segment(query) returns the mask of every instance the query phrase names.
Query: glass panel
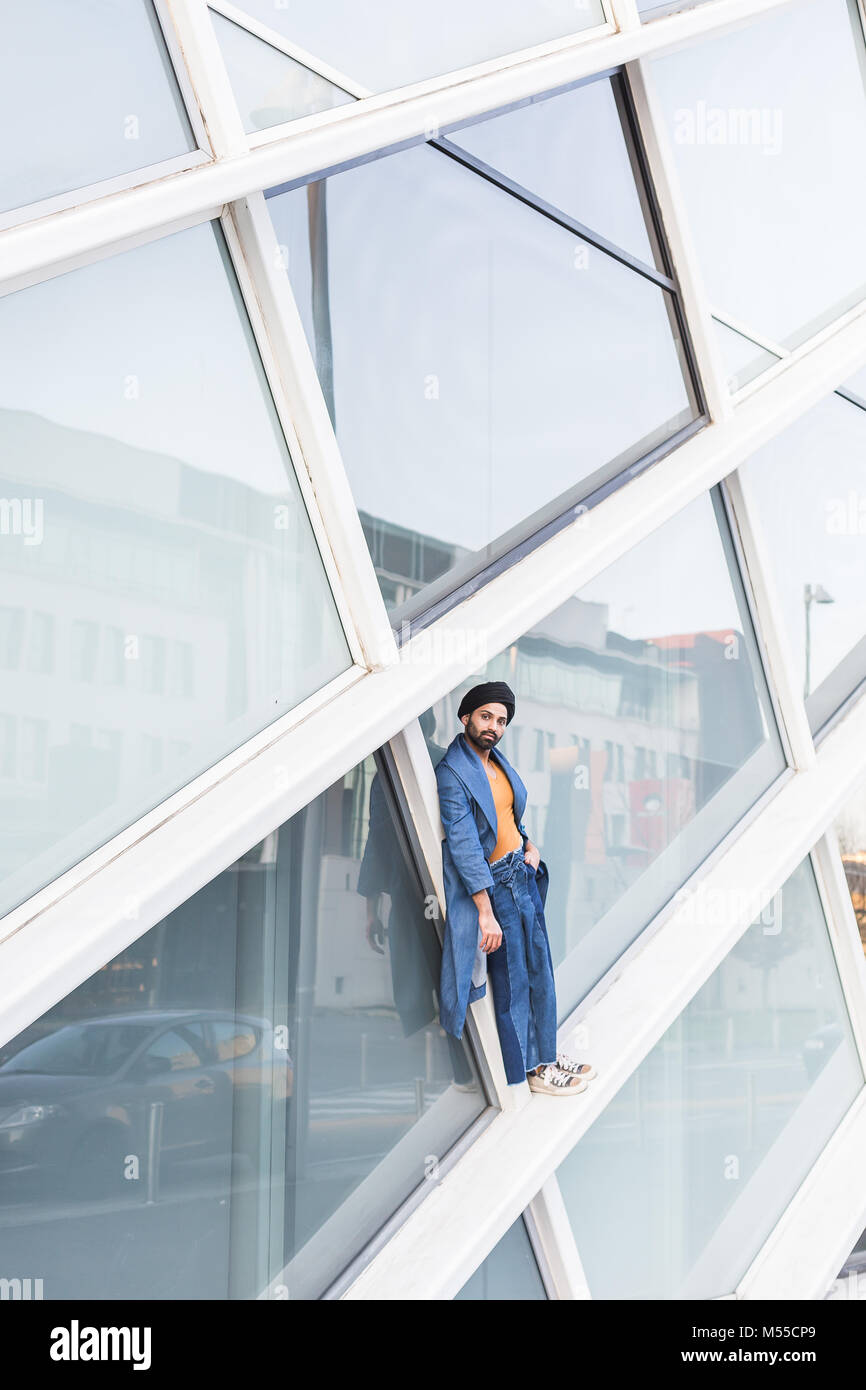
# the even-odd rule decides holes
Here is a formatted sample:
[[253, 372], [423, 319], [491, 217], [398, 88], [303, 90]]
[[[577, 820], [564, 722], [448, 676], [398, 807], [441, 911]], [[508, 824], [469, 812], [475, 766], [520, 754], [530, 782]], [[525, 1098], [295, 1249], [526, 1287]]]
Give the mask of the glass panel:
[[437, 1178], [440, 1159], [486, 1105], [465, 1045], [446, 1038], [434, 1016], [440, 952], [424, 894], [393, 808], [390, 786], [372, 757], [364, 761], [0, 1050], [0, 1240], [8, 1270], [39, 1270], [46, 1298], [251, 1299], [270, 1286], [273, 1297], [314, 1298], [334, 1279], [415, 1187]]
[[743, 335], [718, 320], [713, 319], [713, 327], [723, 355], [723, 359], [728, 375], [727, 386], [732, 393], [743, 387], [777, 362], [779, 358], [768, 350], [762, 348]]
[[0, 298], [0, 334], [5, 347], [0, 365], [0, 506], [2, 601], [0, 659], [6, 664], [0, 708], [11, 723], [3, 769], [0, 910], [7, 911], [352, 664], [220, 231], [207, 223]]
[[811, 726], [819, 728], [859, 682], [866, 678], [866, 588], [864, 584], [864, 538], [866, 534], [866, 495], [863, 490], [863, 457], [866, 446], [866, 412], [833, 394], [764, 446], [740, 471], [764, 530], [767, 556], [771, 563], [794, 661], [806, 695]]
[[484, 1262], [455, 1297], [457, 1301], [545, 1301], [547, 1297], [536, 1263], [524, 1222], [521, 1217], [506, 1233]]
[[563, 514], [598, 481], [617, 475], [693, 418], [668, 296], [654, 285], [436, 150], [423, 146], [355, 168], [328, 180], [272, 197], [269, 203], [386, 602], [395, 621], [414, 615], [544, 524]]
[[28, 4], [4, 6], [5, 40], [0, 57], [0, 128], [16, 135], [4, 141], [2, 176], [0, 180], [0, 211], [6, 211], [146, 167], [195, 149], [195, 144], [151, 0], [75, 0], [28, 0]]
[[866, 295], [866, 252], [862, 231], [866, 216], [866, 183], [853, 173], [862, 167], [866, 136], [863, 41], [855, 0], [803, 0], [711, 39], [653, 60], [655, 79], [669, 128], [677, 170], [711, 303], [724, 316], [751, 326], [762, 336], [792, 349]]
[[659, 264], [646, 229], [649, 218], [636, 177], [611, 82], [600, 79], [551, 98], [537, 100], [505, 114], [482, 121], [448, 135], [448, 139], [573, 218], [648, 264]]
[[417, 0], [375, 0], [363, 6], [355, 0], [292, 0], [292, 4], [275, 5], [274, 0], [243, 0], [240, 8], [310, 53], [371, 90], [380, 92], [548, 42], [605, 22], [601, 0], [542, 0], [530, 5], [523, 0], [442, 0], [433, 9]]
[[338, 87], [218, 13], [211, 11], [211, 18], [221, 47], [245, 129], [249, 133], [351, 102], [352, 98]]
[[705, 494], [660, 528], [434, 707], [436, 744], [445, 745], [462, 730], [456, 712], [463, 693], [480, 680], [506, 680], [516, 694], [516, 710], [501, 747], [528, 789], [525, 827], [550, 870], [545, 915], [555, 967], [560, 1018], [565, 1018], [783, 768], [784, 762], [720, 505]]
[[795, 871], [559, 1168], [558, 1176], [592, 1294], [597, 1298], [708, 1299], [732, 1292], [862, 1086], [863, 1079], [812, 870], [807, 859]]

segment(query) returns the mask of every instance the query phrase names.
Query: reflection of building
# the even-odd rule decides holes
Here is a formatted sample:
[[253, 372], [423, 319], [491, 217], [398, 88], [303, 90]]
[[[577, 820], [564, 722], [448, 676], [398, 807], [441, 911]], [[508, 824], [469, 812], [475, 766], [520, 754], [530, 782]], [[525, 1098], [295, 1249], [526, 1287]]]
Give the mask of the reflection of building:
[[224, 744], [226, 726], [246, 732], [250, 711], [266, 707], [284, 684], [285, 654], [280, 640], [286, 592], [296, 592], [285, 570], [299, 516], [286, 508], [286, 530], [274, 528], [275, 500], [236, 480], [94, 434], [67, 428], [33, 414], [0, 411], [4, 445], [3, 495], [14, 496], [23, 488], [14, 478], [33, 456], [41, 459], [44, 539], [32, 547], [16, 537], [3, 538], [3, 598], [0, 604], [0, 868], [8, 875], [44, 861], [52, 873], [76, 857], [92, 821], [95, 843], [107, 812], [114, 830], [118, 804], [142, 810], [200, 771], [207, 737]]
[[509, 680], [518, 695], [517, 715], [506, 736], [508, 756], [520, 772], [530, 794], [525, 820], [531, 836], [542, 848], [556, 887], [546, 908], [555, 958], [560, 959], [609, 911], [683, 830], [759, 744], [764, 734], [754, 696], [754, 680], [742, 633], [735, 630], [631, 639], [609, 629], [607, 605], [573, 597], [489, 665], [489, 678]]

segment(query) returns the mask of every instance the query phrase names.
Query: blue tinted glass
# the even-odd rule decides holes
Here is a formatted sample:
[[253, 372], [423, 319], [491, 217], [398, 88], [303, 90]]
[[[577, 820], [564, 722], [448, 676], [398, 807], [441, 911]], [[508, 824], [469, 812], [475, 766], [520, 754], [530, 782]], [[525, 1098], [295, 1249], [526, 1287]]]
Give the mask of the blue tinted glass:
[[480, 1267], [474, 1273], [456, 1296], [456, 1300], [475, 1301], [542, 1301], [547, 1299], [523, 1219], [519, 1219], [506, 1233]]

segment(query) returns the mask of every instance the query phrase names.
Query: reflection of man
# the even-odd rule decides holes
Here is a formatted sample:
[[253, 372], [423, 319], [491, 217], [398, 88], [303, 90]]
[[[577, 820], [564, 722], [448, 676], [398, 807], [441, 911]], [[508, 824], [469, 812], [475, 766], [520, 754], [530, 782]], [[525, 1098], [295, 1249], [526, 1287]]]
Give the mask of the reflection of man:
[[[389, 949], [393, 996], [405, 1036], [409, 1037], [435, 1020], [434, 984], [439, 972], [438, 948], [434, 931], [424, 914], [423, 898], [405, 853], [405, 847], [392, 818], [381, 777], [378, 771], [371, 782], [369, 805], [369, 830], [358, 875], [357, 892], [366, 899], [366, 934], [371, 950], [384, 955], [386, 936]], [[449, 1035], [448, 1042], [455, 1081], [463, 1086], [471, 1081], [471, 1072], [462, 1047]], [[427, 745], [434, 763], [444, 751], [427, 737]], [[383, 893], [390, 899], [386, 927], [380, 914]], [[421, 721], [425, 736], [429, 734], [433, 715], [427, 711], [427, 726], [423, 715]]]
[[455, 737], [436, 768], [442, 822], [444, 827], [443, 858], [446, 904], [446, 929], [440, 988], [440, 1018], [447, 1032], [461, 1037], [468, 1004], [484, 994], [489, 973], [507, 1082], [514, 1085], [528, 1079], [530, 1089], [549, 1095], [571, 1095], [583, 1090], [595, 1071], [589, 1063], [576, 1063], [556, 1050], [556, 1002], [554, 976], [544, 914], [548, 872], [521, 821], [527, 798], [526, 788], [497, 745], [514, 714], [515, 698], [507, 683], [496, 681], [477, 685], [464, 696], [457, 712], [465, 731]]

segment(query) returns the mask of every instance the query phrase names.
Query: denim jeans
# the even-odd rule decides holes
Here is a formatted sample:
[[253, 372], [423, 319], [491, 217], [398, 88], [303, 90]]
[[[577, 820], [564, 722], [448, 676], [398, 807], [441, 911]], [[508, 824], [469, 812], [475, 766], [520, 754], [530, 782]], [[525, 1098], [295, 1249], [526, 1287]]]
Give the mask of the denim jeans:
[[554, 976], [542, 904], [535, 882], [535, 870], [524, 861], [524, 851], [522, 847], [489, 864], [494, 883], [489, 892], [494, 914], [502, 932], [502, 945], [487, 956], [488, 971], [507, 1082], [511, 1084], [524, 1083], [527, 1072], [542, 1064], [556, 1062], [556, 1002]]

